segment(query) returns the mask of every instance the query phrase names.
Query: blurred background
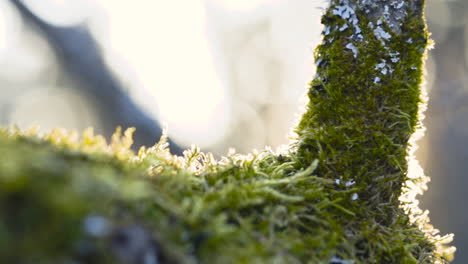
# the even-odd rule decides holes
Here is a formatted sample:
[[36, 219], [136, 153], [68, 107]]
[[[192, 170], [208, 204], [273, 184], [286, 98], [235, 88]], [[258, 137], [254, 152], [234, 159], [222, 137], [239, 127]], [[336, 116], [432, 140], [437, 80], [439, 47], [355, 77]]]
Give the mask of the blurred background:
[[[93, 126], [96, 132], [109, 136], [117, 125], [137, 127], [136, 146], [155, 144], [160, 137], [162, 124], [168, 124], [172, 151], [177, 154], [193, 142], [204, 150], [223, 156], [231, 146], [241, 153], [270, 146], [274, 148], [288, 143], [288, 135], [304, 102], [300, 100], [308, 81], [315, 75], [311, 51], [320, 42], [320, 15], [326, 4], [323, 0], [149, 0], [130, 1], [109, 0], [5, 0], [0, 2], [0, 125], [16, 125], [24, 129], [38, 124], [43, 132], [56, 127], [80, 130]], [[421, 199], [421, 208], [430, 210], [432, 223], [444, 233], [455, 233], [456, 264], [468, 263], [468, 209], [465, 203], [468, 184], [468, 147], [468, 67], [468, 0], [427, 0], [427, 19], [436, 44], [428, 59], [427, 87], [430, 99], [425, 121], [427, 131], [417, 154], [426, 174], [432, 177], [429, 189]]]

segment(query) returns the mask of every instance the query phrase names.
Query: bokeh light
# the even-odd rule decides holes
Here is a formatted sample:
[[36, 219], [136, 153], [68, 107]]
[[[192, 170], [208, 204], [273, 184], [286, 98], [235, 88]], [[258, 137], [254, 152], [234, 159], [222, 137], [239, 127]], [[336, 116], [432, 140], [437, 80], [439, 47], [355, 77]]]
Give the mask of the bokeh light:
[[176, 141], [188, 144], [193, 141], [205, 147], [218, 141], [224, 136], [230, 119], [230, 110], [222, 84], [215, 71], [207, 40], [205, 36], [204, 11], [201, 0], [185, 1], [178, 0], [170, 1], [141, 1], [137, 4], [126, 1], [111, 1], [103, 0], [99, 2], [107, 11], [109, 27], [109, 40], [110, 48], [125, 60], [134, 69], [137, 79], [144, 88], [151, 92], [156, 101], [160, 118], [169, 125], [171, 135]]
[[[235, 10], [250, 10], [257, 7], [264, 2], [268, 2], [268, 0], [209, 0], [215, 3], [228, 9]], [[274, 2], [270, 0], [269, 2]]]

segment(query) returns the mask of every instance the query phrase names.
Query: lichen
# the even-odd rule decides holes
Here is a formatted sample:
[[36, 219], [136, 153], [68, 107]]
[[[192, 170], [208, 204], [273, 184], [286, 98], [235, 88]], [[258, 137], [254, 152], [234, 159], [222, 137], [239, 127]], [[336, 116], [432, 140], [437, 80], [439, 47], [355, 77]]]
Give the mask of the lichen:
[[423, 189], [427, 179], [412, 158], [410, 136], [420, 128], [423, 62], [428, 40], [421, 9], [411, 1], [404, 5], [395, 4], [381, 10], [407, 9], [399, 31], [390, 27], [391, 20], [382, 20], [379, 26], [391, 35], [391, 39], [379, 38], [374, 34], [376, 20], [365, 7], [372, 1], [332, 0], [322, 19], [324, 26], [324, 42], [316, 49], [317, 75], [309, 86], [309, 104], [296, 130], [297, 135], [289, 150], [280, 153], [266, 150], [244, 156], [233, 153], [219, 160], [193, 146], [180, 157], [170, 155], [165, 137], [153, 147], [134, 153], [130, 150], [132, 130], [117, 131], [110, 144], [89, 129], [81, 135], [55, 130], [44, 136], [38, 136], [36, 131], [21, 132], [16, 130], [0, 131], [0, 263], [132, 263], [325, 263], [336, 264], [383, 263], [388, 264], [415, 263], [448, 263], [454, 250], [447, 246], [451, 236], [440, 237], [428, 223], [426, 214], [419, 210], [415, 201], [415, 192]]

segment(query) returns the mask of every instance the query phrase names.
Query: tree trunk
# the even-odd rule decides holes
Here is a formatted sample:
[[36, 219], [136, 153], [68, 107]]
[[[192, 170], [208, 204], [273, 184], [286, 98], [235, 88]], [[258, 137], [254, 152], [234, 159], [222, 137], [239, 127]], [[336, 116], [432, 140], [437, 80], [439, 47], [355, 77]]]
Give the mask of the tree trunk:
[[319, 172], [323, 177], [347, 181], [354, 180], [361, 186], [360, 196], [377, 208], [387, 203], [389, 216], [393, 213], [390, 208], [399, 203], [398, 199], [403, 185], [408, 179], [408, 163], [406, 159], [409, 139], [420, 125], [418, 107], [424, 100], [421, 89], [423, 65], [428, 39], [423, 13], [424, 0], [393, 0], [389, 1], [371, 0], [333, 0], [322, 19], [325, 28], [323, 32], [323, 41], [316, 51], [317, 75], [311, 83], [308, 94], [310, 101], [297, 129], [298, 138], [297, 147], [301, 165], [310, 164], [313, 159], [319, 158]]

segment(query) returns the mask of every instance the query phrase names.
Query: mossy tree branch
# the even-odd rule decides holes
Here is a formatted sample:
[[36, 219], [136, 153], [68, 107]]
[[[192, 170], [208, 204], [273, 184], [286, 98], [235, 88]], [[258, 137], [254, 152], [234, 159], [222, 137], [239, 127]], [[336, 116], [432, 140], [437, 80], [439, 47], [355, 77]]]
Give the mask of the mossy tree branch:
[[120, 263], [125, 264], [172, 263], [246, 263], [413, 264], [448, 263], [454, 250], [446, 246], [451, 237], [440, 237], [416, 206], [405, 210], [399, 200], [406, 183], [416, 185], [424, 179], [408, 177], [407, 151], [410, 137], [419, 125], [418, 105], [421, 101], [421, 80], [423, 60], [428, 40], [422, 13], [423, 1], [332, 0], [322, 19], [325, 26], [323, 43], [316, 50], [318, 72], [309, 89], [310, 103], [297, 128], [297, 140], [288, 152], [279, 154], [268, 150], [245, 156], [233, 154], [218, 161], [194, 147], [179, 157], [170, 155], [164, 138], [154, 147], [142, 150], [135, 156], [130, 150], [131, 130], [122, 137], [119, 130], [109, 145], [89, 130], [79, 139], [76, 134], [56, 130], [44, 137], [39, 137], [34, 133], [0, 132], [0, 263]]
[[361, 197], [376, 206], [381, 206], [385, 201], [391, 207], [398, 203], [402, 186], [407, 179], [407, 163], [406, 158], [409, 140], [418, 125], [418, 107], [421, 102], [421, 78], [428, 37], [423, 16], [424, 0], [333, 0], [322, 19], [324, 26], [323, 41], [316, 51], [317, 75], [310, 85], [309, 96], [310, 101], [297, 129], [298, 138], [297, 149], [301, 165], [308, 164], [318, 157], [320, 162], [319, 171], [320, 175], [327, 178], [346, 180], [356, 180], [361, 188]]

